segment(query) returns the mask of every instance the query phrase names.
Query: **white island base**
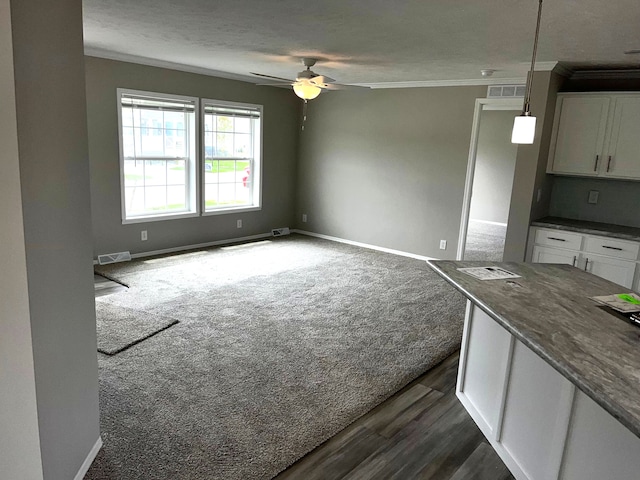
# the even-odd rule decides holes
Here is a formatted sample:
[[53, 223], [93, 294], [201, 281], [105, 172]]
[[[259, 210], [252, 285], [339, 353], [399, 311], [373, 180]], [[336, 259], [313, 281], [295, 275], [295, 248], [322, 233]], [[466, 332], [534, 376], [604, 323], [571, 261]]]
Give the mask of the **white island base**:
[[522, 480], [640, 480], [640, 439], [564, 377], [472, 302], [468, 301], [463, 336], [457, 385], [457, 396], [516, 479]]

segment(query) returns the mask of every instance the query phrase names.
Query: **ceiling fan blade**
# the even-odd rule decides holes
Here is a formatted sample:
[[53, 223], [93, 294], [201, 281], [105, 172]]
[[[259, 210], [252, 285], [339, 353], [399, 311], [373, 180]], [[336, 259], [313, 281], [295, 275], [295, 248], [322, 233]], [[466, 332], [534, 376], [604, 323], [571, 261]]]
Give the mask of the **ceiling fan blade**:
[[285, 78], [277, 77], [259, 73], [249, 72], [253, 75], [265, 78], [286, 82], [290, 84], [294, 83], [294, 81]]
[[292, 83], [258, 83], [257, 86], [291, 86], [294, 84]]
[[331, 84], [318, 85], [325, 89], [330, 90], [366, 90], [370, 89], [370, 87], [354, 85], [349, 85], [333, 83]]
[[321, 75], [318, 75], [310, 79], [310, 82], [320, 86], [320, 84], [332, 83], [336, 81], [335, 80], [329, 77]]

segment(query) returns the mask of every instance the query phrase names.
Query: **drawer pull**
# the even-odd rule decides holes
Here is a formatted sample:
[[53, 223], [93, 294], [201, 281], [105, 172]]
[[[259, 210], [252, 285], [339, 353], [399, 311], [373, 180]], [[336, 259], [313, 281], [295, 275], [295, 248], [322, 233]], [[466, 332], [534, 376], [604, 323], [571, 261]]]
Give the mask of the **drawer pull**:
[[608, 162], [607, 165], [606, 172], [609, 172], [610, 171], [611, 159], [612, 158], [609, 154], [608, 158]]
[[586, 258], [585, 267], [584, 266], [584, 271], [588, 271], [589, 260], [590, 259]]
[[566, 239], [559, 238], [555, 237], [546, 237], [550, 240], [554, 240], [557, 241], [566, 242]]
[[595, 163], [594, 168], [594, 172], [596, 172], [598, 167], [599, 157], [599, 155], [596, 155]]
[[618, 247], [613, 247], [605, 245], [602, 245], [602, 248], [604, 248], [619, 251], [623, 251], [623, 249]]

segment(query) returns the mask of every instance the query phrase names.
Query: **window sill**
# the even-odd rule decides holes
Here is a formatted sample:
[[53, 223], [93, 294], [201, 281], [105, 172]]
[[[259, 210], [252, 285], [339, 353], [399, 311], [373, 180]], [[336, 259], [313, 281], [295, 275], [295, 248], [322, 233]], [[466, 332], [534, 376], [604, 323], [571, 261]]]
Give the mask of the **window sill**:
[[200, 215], [196, 212], [183, 212], [179, 213], [163, 214], [135, 217], [130, 218], [121, 220], [123, 225], [130, 224], [145, 223], [150, 222], [170, 220], [198, 217]]
[[237, 213], [253, 211], [257, 211], [261, 210], [261, 206], [250, 205], [252, 206], [245, 206], [231, 207], [227, 208], [208, 211], [203, 212], [201, 216], [209, 216], [226, 214], [233, 213]]

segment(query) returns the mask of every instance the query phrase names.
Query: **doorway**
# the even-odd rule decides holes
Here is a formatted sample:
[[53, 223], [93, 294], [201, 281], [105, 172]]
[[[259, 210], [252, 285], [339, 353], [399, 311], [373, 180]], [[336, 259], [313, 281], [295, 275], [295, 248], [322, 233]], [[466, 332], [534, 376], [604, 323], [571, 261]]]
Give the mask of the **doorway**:
[[475, 108], [460, 231], [457, 256], [457, 260], [479, 260], [501, 262], [503, 256], [517, 151], [517, 145], [512, 144], [510, 139], [513, 120], [522, 107], [522, 98], [513, 99], [477, 99]]

